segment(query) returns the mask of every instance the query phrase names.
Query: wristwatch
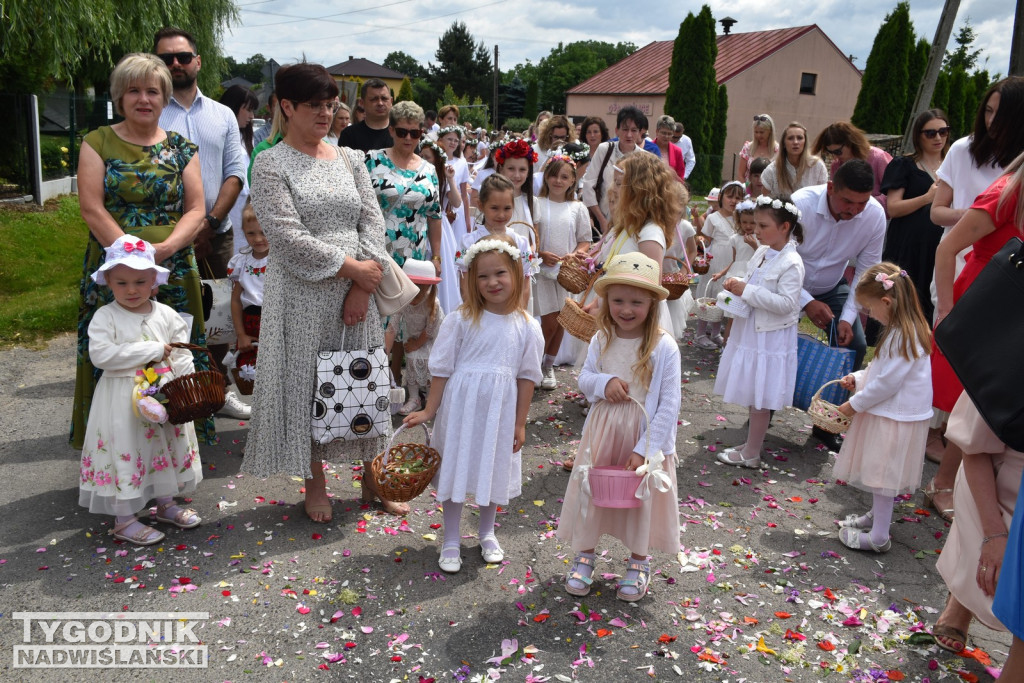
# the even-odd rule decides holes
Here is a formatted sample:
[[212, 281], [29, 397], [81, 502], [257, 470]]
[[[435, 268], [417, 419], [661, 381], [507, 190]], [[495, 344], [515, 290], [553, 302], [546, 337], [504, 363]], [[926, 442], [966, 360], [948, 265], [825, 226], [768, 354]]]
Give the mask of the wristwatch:
[[221, 228], [222, 221], [211, 214], [206, 214], [205, 219], [208, 223], [211, 229], [216, 232]]
[[434, 255], [430, 260], [434, 263], [440, 263], [442, 258], [438, 255]]

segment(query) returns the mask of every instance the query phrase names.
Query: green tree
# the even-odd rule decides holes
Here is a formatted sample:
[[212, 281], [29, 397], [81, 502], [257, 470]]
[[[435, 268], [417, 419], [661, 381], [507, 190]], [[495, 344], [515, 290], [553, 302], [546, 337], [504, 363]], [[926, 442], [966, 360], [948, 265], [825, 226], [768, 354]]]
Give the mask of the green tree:
[[901, 121], [905, 124], [909, 122], [913, 114], [913, 107], [917, 94], [918, 87], [924, 77], [931, 45], [926, 39], [920, 38], [910, 56], [908, 67], [908, 81], [906, 105]]
[[960, 67], [966, 72], [970, 72], [976, 68], [981, 49], [972, 50], [971, 48], [976, 38], [969, 16], [954, 38], [957, 47], [952, 51], [947, 51], [943, 63], [943, 68], [952, 72], [955, 68]]
[[407, 75], [402, 81], [397, 95], [395, 98], [395, 102], [408, 101], [414, 101], [414, 94], [411, 82]]
[[560, 43], [545, 57], [541, 59], [535, 69], [535, 79], [544, 84], [538, 96], [538, 107], [556, 112], [565, 112], [566, 91], [636, 51], [636, 46], [632, 43], [611, 43], [587, 40], [564, 44]]
[[915, 37], [910, 15], [909, 2], [901, 1], [885, 18], [876, 36], [867, 61], [860, 89], [851, 122], [865, 131], [879, 133], [897, 133], [903, 130], [903, 121], [908, 93], [909, 66], [912, 53], [915, 49]]
[[538, 105], [539, 91], [538, 80], [534, 79], [527, 82], [525, 96], [525, 100], [522, 115], [526, 118], [530, 119], [531, 123], [535, 120], [540, 110]]
[[526, 96], [526, 84], [517, 76], [507, 83], [502, 82], [499, 86], [499, 115], [502, 119], [498, 122], [499, 126], [505, 119], [523, 117]]
[[386, 68], [402, 73], [413, 80], [428, 77], [428, 71], [413, 57], [402, 51], [392, 51], [386, 56], [382, 64]]
[[127, 52], [151, 52], [153, 33], [164, 25], [176, 25], [195, 35], [204, 66], [199, 75], [199, 87], [212, 93], [218, 88], [224, 69], [224, 59], [220, 51], [221, 35], [228, 24], [239, 17], [233, 0], [163, 0], [159, 2], [118, 2], [114, 0], [64, 0], [54, 3], [44, 3], [37, 0], [7, 0], [0, 8], [0, 81], [9, 92], [38, 92], [62, 83], [80, 86], [99, 85], [100, 93], [108, 89], [105, 84], [114, 65]]
[[490, 100], [492, 71], [490, 59], [486, 47], [481, 43], [475, 46], [473, 38], [463, 22], [455, 22], [439, 39], [439, 46], [435, 54], [436, 64], [431, 63], [429, 79], [434, 89], [443, 93], [445, 86], [451, 86], [454, 92], [471, 97], [479, 96]]
[[948, 112], [950, 89], [950, 77], [948, 73], [944, 71], [940, 71], [938, 75], [930, 106]]
[[712, 130], [710, 148], [714, 153], [705, 156], [707, 163], [709, 174], [712, 179], [721, 179], [723, 176], [724, 150], [727, 134], [728, 95], [726, 86], [723, 84], [718, 86], [716, 104]]
[[[949, 123], [952, 130], [951, 134], [954, 139], [960, 137], [964, 134], [964, 100], [967, 95], [968, 77], [966, 71], [961, 67], [956, 67], [949, 71], [949, 97], [946, 112], [949, 118]], [[973, 82], [971, 90], [973, 94]]]
[[[715, 22], [708, 5], [704, 5], [698, 14], [688, 13], [681, 23], [674, 45], [664, 111], [683, 123], [693, 144], [697, 158], [707, 160], [723, 154], [723, 147], [715, 148], [715, 124], [718, 105], [718, 85], [714, 65], [717, 54]], [[689, 179], [695, 191], [704, 192], [721, 182], [720, 165], [717, 175], [709, 163], [699, 162]]]

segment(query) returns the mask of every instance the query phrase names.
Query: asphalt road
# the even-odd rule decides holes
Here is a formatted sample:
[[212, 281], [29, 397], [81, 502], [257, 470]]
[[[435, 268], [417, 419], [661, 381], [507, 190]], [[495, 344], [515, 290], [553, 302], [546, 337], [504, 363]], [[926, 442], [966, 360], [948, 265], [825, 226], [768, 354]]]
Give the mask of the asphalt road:
[[[792, 409], [777, 413], [766, 444], [776, 453], [767, 470], [742, 470], [719, 465], [708, 449], [741, 443], [746, 412], [710, 396], [718, 353], [683, 348], [684, 386], [678, 438], [682, 554], [653, 558], [656, 574], [650, 594], [635, 606], [614, 599], [614, 574], [623, 572], [626, 550], [615, 541], [603, 546], [593, 595], [578, 601], [560, 586], [571, 554], [553, 537], [568, 476], [557, 464], [575, 447], [583, 422], [570, 370], [560, 368], [558, 391], [536, 393], [523, 460], [524, 495], [498, 517], [506, 562], [486, 567], [479, 554], [471, 508], [463, 517], [464, 565], [460, 575], [442, 575], [437, 568], [441, 516], [429, 491], [413, 502], [413, 512], [403, 521], [359, 504], [358, 467], [340, 462], [330, 472], [335, 520], [327, 526], [310, 523], [299, 507], [301, 482], [282, 476], [264, 482], [240, 473], [247, 428], [237, 420], [219, 419], [220, 445], [201, 448], [205, 478], [191, 503], [205, 519], [197, 530], [169, 532], [165, 543], [145, 550], [112, 541], [108, 521], [77, 506], [78, 456], [66, 443], [75, 368], [73, 337], [63, 335], [43, 350], [13, 349], [0, 352], [0, 673], [4, 681], [321, 681], [533, 680], [634, 681], [657, 679], [703, 681], [931, 680], [988, 680], [983, 654], [965, 659], [940, 651], [923, 636], [947, 596], [934, 564], [948, 528], [936, 515], [923, 512], [920, 492], [897, 505], [892, 551], [883, 556], [848, 550], [837, 541], [833, 520], [869, 507], [869, 495], [832, 481], [832, 456], [816, 446], [805, 415]], [[209, 617], [191, 625], [209, 653], [205, 669], [14, 669], [14, 646], [45, 644], [42, 629], [33, 629], [26, 644], [18, 612], [207, 612]], [[1000, 666], [1010, 638], [974, 624], [970, 640]]]

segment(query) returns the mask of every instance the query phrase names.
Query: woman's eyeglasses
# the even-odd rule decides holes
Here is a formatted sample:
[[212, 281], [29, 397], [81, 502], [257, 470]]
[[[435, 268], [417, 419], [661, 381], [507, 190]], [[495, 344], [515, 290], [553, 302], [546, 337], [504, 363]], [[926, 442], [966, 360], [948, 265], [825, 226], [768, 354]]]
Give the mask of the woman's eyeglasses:
[[157, 56], [169, 67], [173, 65], [176, 59], [180, 65], [189, 65], [197, 55], [190, 52], [178, 52], [176, 53], [168, 53], [158, 54]]
[[403, 139], [410, 136], [413, 140], [419, 139], [422, 134], [422, 130], [418, 128], [405, 128], [395, 126], [394, 130], [396, 137]]
[[937, 136], [946, 137], [950, 134], [951, 128], [947, 126], [936, 129], [925, 129], [921, 131], [924, 136], [929, 139], [933, 139]]
[[333, 101], [309, 102], [292, 102], [298, 106], [302, 106], [310, 110], [314, 113], [326, 112], [333, 115], [340, 107], [340, 103]]
[[833, 148], [825, 147], [825, 151], [832, 156], [841, 156], [843, 149], [843, 145]]

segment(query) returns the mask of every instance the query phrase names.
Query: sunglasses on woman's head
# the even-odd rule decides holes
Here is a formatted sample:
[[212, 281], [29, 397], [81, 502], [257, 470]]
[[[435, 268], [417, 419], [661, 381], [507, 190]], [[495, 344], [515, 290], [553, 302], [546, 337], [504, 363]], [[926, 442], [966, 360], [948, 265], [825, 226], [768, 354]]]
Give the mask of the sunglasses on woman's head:
[[422, 134], [422, 130], [418, 128], [413, 128], [409, 129], [401, 127], [394, 127], [395, 135], [399, 138], [403, 139], [407, 137], [410, 137], [415, 140], [420, 138]]
[[178, 52], [176, 53], [168, 53], [158, 54], [157, 56], [169, 67], [173, 65], [176, 59], [180, 65], [189, 65], [196, 55], [190, 52]]
[[937, 136], [947, 137], [950, 133], [951, 128], [947, 126], [936, 129], [925, 129], [921, 131], [924, 136], [929, 139], [933, 139]]
[[754, 115], [752, 119], [756, 122], [767, 122], [771, 119], [766, 115]]

